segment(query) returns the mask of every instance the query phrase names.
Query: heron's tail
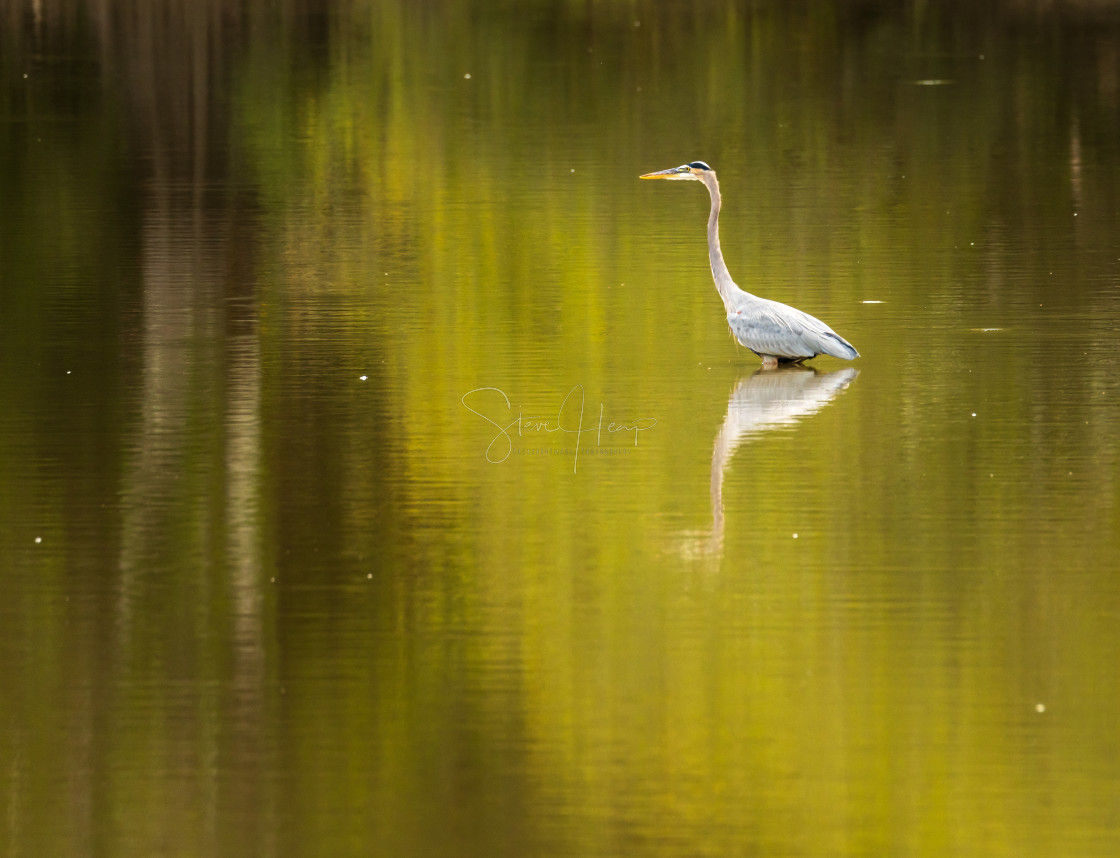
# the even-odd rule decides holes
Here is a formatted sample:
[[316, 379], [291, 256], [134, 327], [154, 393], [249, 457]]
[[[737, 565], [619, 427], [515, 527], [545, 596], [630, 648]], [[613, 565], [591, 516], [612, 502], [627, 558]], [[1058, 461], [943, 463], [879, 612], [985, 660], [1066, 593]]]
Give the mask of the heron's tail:
[[857, 350], [848, 342], [838, 335], [830, 331], [824, 336], [824, 343], [826, 347], [823, 353], [842, 359], [851, 360], [860, 356]]

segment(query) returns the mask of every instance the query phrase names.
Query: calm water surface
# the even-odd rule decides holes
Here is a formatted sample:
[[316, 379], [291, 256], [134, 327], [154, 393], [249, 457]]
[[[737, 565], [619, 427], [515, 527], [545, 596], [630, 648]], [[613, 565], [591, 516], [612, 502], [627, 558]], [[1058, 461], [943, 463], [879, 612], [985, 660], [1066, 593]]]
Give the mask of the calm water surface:
[[[1120, 10], [1113, 4], [801, 3], [632, 4], [317, 2], [125, 6], [8, 0], [0, 8], [0, 845], [3, 855], [596, 856], [864, 855], [1101, 856], [1120, 851], [1120, 358]], [[724, 255], [740, 286], [818, 314], [861, 349], [861, 359], [767, 373], [728, 336], [706, 265], [703, 188], [637, 181], [638, 174], [697, 159], [712, 163], [722, 179]]]

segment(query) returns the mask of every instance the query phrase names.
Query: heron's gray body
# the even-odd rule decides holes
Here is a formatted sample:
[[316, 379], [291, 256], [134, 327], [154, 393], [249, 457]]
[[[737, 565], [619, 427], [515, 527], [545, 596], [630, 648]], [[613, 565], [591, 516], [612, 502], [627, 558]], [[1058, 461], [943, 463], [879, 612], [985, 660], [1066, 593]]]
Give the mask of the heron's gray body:
[[708, 189], [711, 199], [711, 209], [708, 222], [708, 244], [712, 276], [725, 307], [729, 327], [738, 342], [762, 358], [764, 366], [773, 366], [780, 362], [800, 362], [822, 354], [850, 360], [860, 356], [855, 348], [820, 320], [791, 306], [754, 295], [741, 289], [730, 276], [720, 248], [718, 226], [721, 198], [715, 172], [704, 162], [693, 162], [677, 168], [643, 175], [643, 178], [658, 178], [701, 181]]
[[815, 317], [787, 305], [755, 296], [741, 290], [743, 298], [737, 302], [735, 308], [728, 307], [727, 321], [733, 335], [739, 343], [761, 357], [769, 355], [783, 361], [798, 361], [810, 359], [820, 354], [826, 354], [843, 359], [853, 359], [859, 355], [853, 346]]

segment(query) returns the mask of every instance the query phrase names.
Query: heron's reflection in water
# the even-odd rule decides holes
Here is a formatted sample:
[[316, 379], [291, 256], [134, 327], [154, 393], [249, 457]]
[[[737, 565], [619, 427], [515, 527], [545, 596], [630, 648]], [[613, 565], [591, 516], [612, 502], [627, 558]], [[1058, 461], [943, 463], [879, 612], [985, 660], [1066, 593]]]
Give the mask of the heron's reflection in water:
[[710, 469], [710, 492], [712, 515], [711, 533], [698, 539], [695, 534], [686, 547], [686, 553], [706, 556], [717, 555], [722, 552], [724, 521], [722, 491], [725, 472], [735, 452], [744, 441], [770, 430], [790, 425], [820, 410], [845, 389], [860, 372], [853, 368], [824, 373], [800, 365], [772, 370], [760, 370], [739, 380], [730, 397], [725, 418], [715, 440]]

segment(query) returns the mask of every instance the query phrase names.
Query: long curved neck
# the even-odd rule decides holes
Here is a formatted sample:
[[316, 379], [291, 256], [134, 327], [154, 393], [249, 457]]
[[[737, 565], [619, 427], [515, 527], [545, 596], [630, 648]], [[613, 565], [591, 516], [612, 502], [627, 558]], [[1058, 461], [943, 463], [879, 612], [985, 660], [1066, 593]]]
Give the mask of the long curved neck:
[[711, 207], [708, 223], [707, 232], [710, 264], [713, 278], [717, 289], [726, 307], [730, 310], [734, 298], [745, 293], [734, 282], [729, 273], [720, 248], [718, 220], [721, 207], [721, 197], [717, 178], [714, 171], [708, 171], [703, 174], [702, 180], [709, 191], [711, 199]]

